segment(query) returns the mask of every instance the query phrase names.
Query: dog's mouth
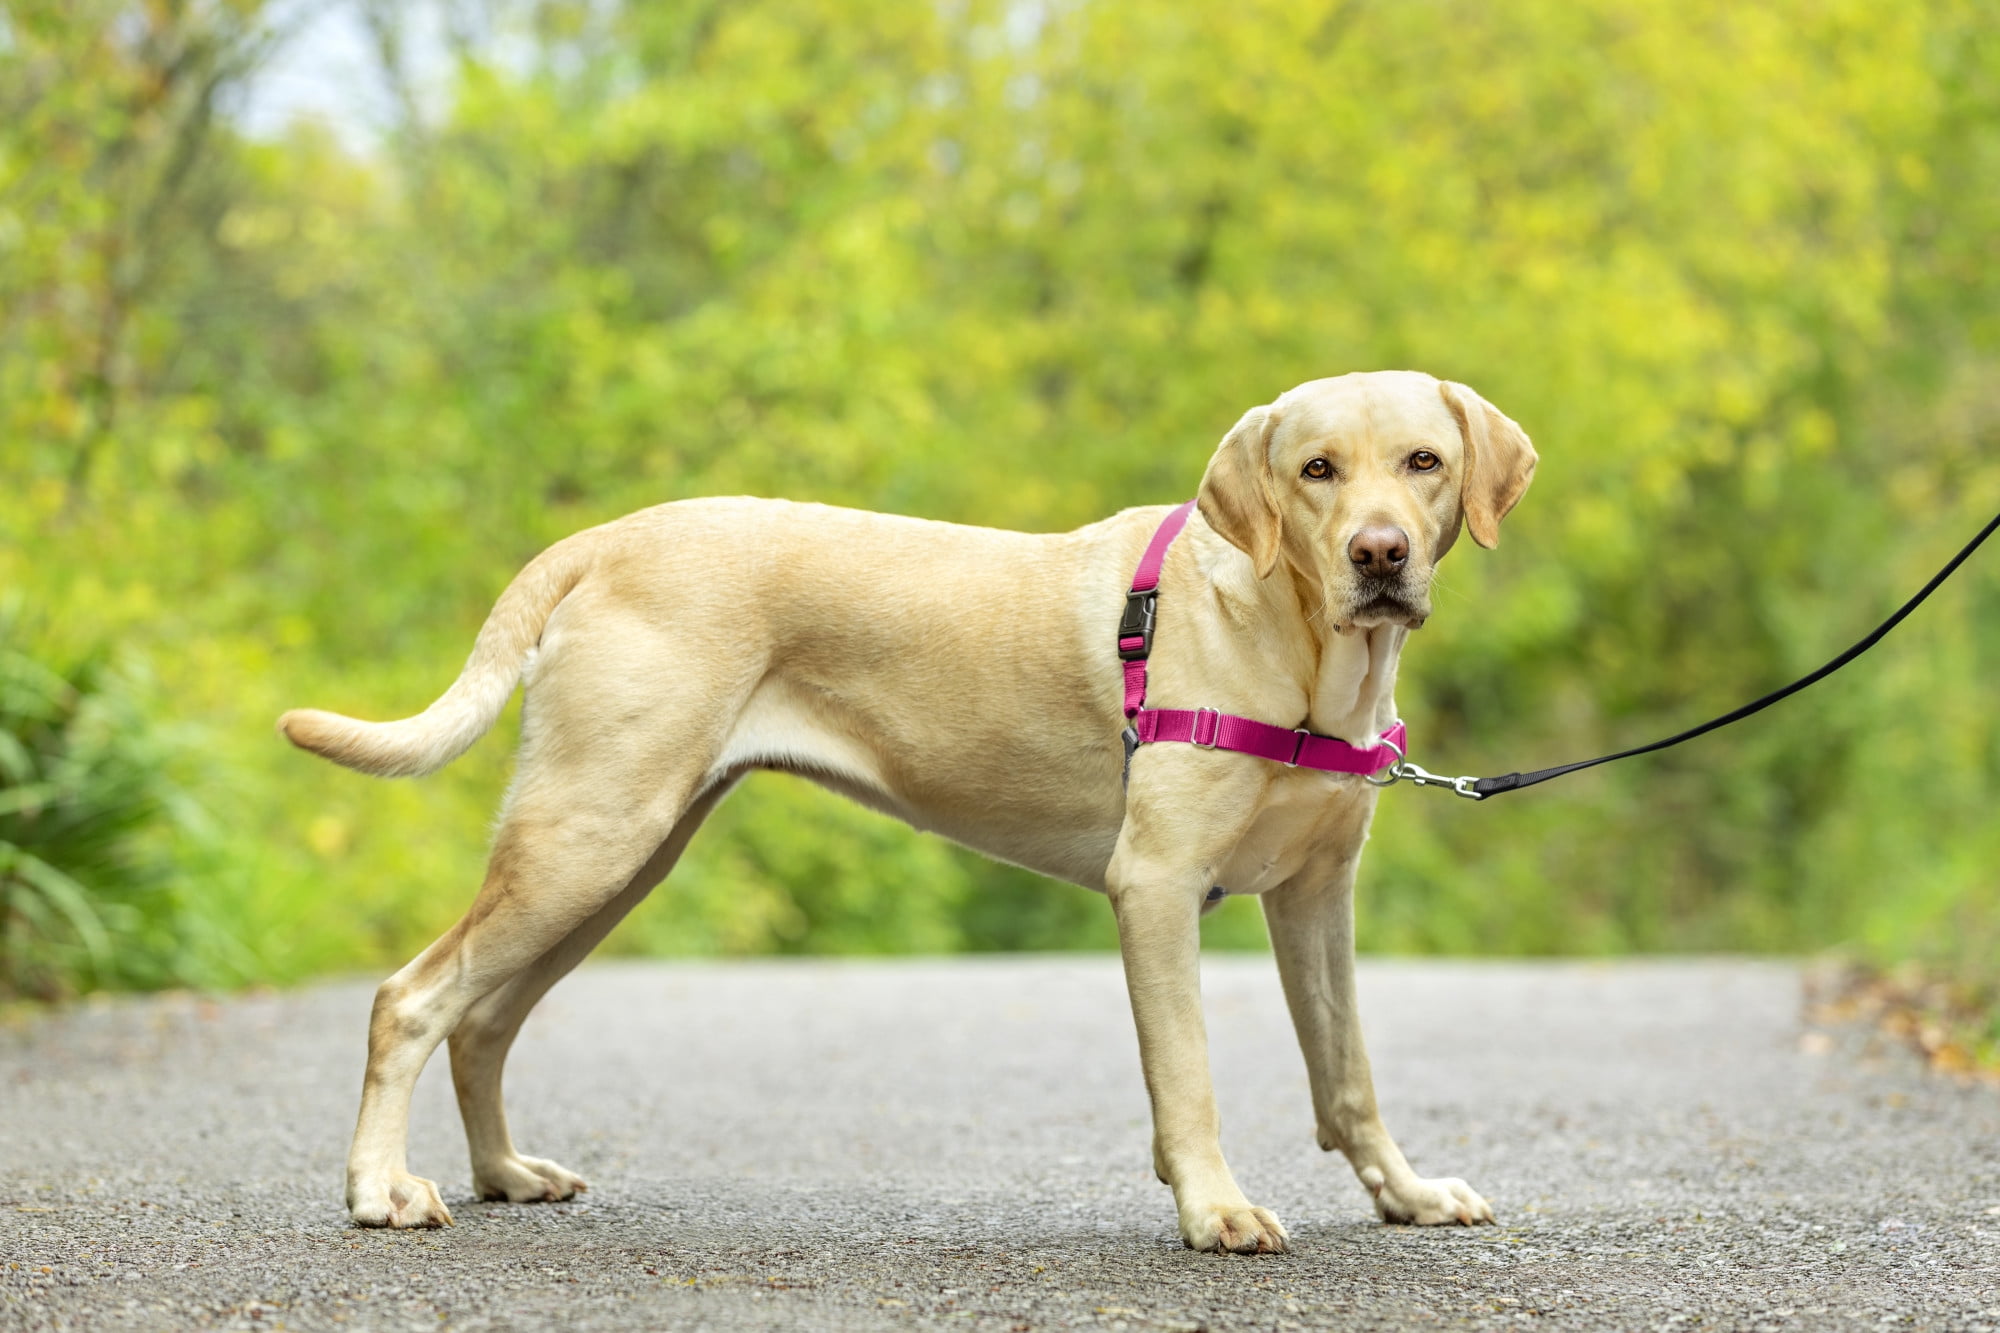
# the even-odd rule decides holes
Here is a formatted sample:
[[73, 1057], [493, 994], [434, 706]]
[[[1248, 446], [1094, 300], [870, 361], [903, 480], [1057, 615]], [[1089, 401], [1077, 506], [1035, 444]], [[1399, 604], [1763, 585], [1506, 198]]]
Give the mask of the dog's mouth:
[[1427, 598], [1420, 597], [1400, 585], [1381, 582], [1371, 582], [1356, 589], [1349, 603], [1350, 608], [1341, 621], [1343, 628], [1363, 629], [1388, 624], [1397, 624], [1413, 630], [1420, 628], [1428, 618], [1430, 611]]

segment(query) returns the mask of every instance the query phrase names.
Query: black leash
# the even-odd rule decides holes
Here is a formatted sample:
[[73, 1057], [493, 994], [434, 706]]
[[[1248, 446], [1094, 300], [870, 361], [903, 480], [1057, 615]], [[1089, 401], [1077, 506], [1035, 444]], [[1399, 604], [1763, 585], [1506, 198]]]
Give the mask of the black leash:
[[1393, 775], [1383, 786], [1404, 779], [1417, 786], [1441, 786], [1474, 800], [1521, 789], [1587, 768], [1672, 747], [1751, 716], [1825, 678], [1869, 650], [1915, 610], [2000, 527], [1998, 514], [1911, 599], [1859, 642], [1808, 675], [1721, 716], [1664, 739], [1611, 754], [1526, 773], [1510, 773], [1489, 778], [1453, 777], [1430, 773], [1404, 758], [1389, 770]]

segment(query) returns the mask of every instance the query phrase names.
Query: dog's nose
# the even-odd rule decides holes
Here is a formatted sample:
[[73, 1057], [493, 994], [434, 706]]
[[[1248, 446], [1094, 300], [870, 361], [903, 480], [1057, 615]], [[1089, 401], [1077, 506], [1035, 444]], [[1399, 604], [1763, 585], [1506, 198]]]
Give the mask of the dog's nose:
[[1406, 533], [1399, 527], [1383, 525], [1366, 528], [1355, 534], [1348, 546], [1348, 555], [1359, 573], [1372, 576], [1392, 574], [1400, 570], [1407, 560], [1409, 553], [1409, 541]]

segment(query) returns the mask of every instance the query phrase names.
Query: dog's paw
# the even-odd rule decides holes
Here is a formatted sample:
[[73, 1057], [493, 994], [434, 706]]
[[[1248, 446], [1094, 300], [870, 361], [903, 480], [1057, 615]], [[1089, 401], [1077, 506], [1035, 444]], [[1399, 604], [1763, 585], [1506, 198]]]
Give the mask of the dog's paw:
[[589, 1188], [582, 1179], [558, 1164], [544, 1159], [515, 1155], [475, 1166], [473, 1181], [474, 1192], [481, 1200], [517, 1203], [565, 1201]]
[[434, 1182], [402, 1172], [375, 1180], [349, 1184], [348, 1205], [354, 1223], [363, 1227], [428, 1228], [454, 1225], [453, 1218], [444, 1204]]
[[1462, 1225], [1489, 1224], [1495, 1221], [1491, 1206], [1463, 1180], [1457, 1178], [1423, 1179], [1412, 1176], [1400, 1186], [1390, 1186], [1380, 1168], [1369, 1166], [1360, 1173], [1362, 1181], [1373, 1195], [1378, 1212], [1385, 1222], [1418, 1225]]
[[1187, 1210], [1181, 1213], [1181, 1230], [1185, 1244], [1196, 1251], [1248, 1254], [1285, 1252], [1290, 1244], [1284, 1228], [1270, 1211], [1244, 1203], [1237, 1206]]

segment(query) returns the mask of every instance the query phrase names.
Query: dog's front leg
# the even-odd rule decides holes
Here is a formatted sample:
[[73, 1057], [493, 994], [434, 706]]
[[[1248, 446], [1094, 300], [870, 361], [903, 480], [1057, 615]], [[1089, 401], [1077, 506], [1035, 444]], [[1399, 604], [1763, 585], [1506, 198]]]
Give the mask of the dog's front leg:
[[1147, 835], [1146, 830], [1189, 829], [1181, 814], [1209, 825], [1214, 820], [1161, 808], [1151, 801], [1150, 818], [1130, 816], [1107, 875], [1107, 887], [1116, 916], [1129, 995], [1136, 1022], [1144, 1075], [1153, 1110], [1155, 1172], [1173, 1189], [1182, 1237], [1189, 1248], [1250, 1253], [1286, 1250], [1287, 1234], [1272, 1213], [1249, 1204], [1222, 1157], [1199, 989], [1198, 925], [1201, 903], [1211, 887], [1212, 856], [1204, 856], [1200, 840]]
[[1353, 966], [1353, 882], [1358, 859], [1352, 856], [1315, 868], [1261, 897], [1285, 993], [1306, 1062], [1321, 1148], [1343, 1152], [1386, 1221], [1424, 1225], [1493, 1222], [1489, 1204], [1460, 1178], [1418, 1178], [1384, 1125], [1378, 1111], [1360, 1024]]

